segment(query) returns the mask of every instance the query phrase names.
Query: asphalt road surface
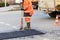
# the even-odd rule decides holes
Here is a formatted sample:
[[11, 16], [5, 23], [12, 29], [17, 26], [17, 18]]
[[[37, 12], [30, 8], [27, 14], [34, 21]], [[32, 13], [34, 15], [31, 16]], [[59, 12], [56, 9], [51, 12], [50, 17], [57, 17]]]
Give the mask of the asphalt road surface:
[[[44, 12], [35, 10], [35, 11], [32, 17], [31, 18], [31, 28], [34, 29], [38, 30], [39, 31], [46, 32], [46, 34], [44, 35], [38, 35], [26, 37], [19, 38], [7, 39], [3, 39], [6, 40], [60, 40], [60, 25], [59, 26], [55, 26], [54, 24], [55, 22], [55, 18], [51, 18], [48, 14], [44, 14]], [[0, 33], [9, 32], [14, 31], [18, 31], [21, 25], [21, 21], [20, 23], [21, 19], [22, 16], [23, 12], [24, 11], [13, 11], [11, 12], [0, 12]], [[26, 22], [24, 20], [24, 28], [26, 26]], [[60, 21], [58, 22], [60, 23]], [[60, 20], [60, 19], [59, 18], [59, 20]]]

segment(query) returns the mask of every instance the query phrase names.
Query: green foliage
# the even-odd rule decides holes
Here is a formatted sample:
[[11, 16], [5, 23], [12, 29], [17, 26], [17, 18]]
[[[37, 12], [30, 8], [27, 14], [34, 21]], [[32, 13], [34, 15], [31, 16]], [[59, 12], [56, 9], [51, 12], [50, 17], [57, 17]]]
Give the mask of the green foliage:
[[[0, 7], [4, 7], [5, 5], [5, 3], [4, 2], [0, 2]], [[9, 6], [8, 2], [7, 4], [6, 2], [6, 6]]]

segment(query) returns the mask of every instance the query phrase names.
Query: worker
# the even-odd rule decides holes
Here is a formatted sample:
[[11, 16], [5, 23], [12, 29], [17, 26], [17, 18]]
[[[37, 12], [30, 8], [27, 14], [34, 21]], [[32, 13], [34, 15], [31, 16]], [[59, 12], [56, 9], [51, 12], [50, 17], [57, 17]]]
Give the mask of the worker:
[[21, 5], [23, 5], [24, 13], [25, 20], [27, 24], [27, 25], [28, 26], [23, 29], [30, 30], [31, 29], [30, 24], [31, 16], [33, 15], [34, 11], [33, 9], [31, 0], [23, 0], [23, 4]]

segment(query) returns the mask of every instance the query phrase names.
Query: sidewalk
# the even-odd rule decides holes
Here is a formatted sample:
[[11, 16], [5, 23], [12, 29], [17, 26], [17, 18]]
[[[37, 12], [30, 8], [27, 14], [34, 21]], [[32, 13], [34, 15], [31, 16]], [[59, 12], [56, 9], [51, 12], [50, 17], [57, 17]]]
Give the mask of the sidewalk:
[[11, 6], [4, 7], [0, 7], [0, 12], [8, 11], [9, 10], [14, 9], [14, 7], [19, 7], [19, 5], [9, 5]]

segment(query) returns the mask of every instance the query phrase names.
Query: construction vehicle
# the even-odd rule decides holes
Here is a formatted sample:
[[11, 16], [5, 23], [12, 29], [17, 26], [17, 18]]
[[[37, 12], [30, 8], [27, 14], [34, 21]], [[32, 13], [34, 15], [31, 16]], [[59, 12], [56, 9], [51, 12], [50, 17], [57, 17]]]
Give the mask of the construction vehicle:
[[56, 17], [57, 12], [59, 16], [60, 14], [60, 0], [38, 0], [38, 10], [40, 10], [41, 12], [41, 10], [48, 14], [50, 17]]
[[38, 0], [32, 0], [32, 4], [34, 9], [38, 9]]

